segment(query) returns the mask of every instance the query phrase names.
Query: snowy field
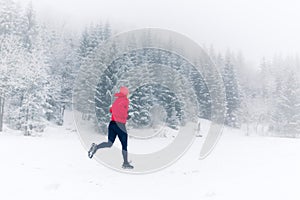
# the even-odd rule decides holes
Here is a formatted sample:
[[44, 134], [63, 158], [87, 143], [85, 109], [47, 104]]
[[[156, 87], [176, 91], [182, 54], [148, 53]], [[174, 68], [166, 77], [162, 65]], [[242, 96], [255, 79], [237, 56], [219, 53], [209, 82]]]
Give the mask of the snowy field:
[[[49, 126], [42, 137], [26, 137], [19, 133], [5, 128], [5, 132], [0, 134], [0, 156], [1, 160], [0, 169], [0, 200], [11, 200], [27, 199], [34, 200], [70, 199], [74, 200], [93, 199], [121, 199], [144, 200], [172, 199], [207, 200], [300, 200], [300, 139], [275, 138], [252, 136], [246, 137], [241, 131], [225, 128], [222, 137], [212, 154], [204, 160], [198, 159], [204, 137], [197, 137], [192, 146], [184, 156], [173, 165], [159, 172], [145, 175], [132, 175], [116, 172], [105, 167], [95, 161], [89, 159], [76, 133], [72, 119], [68, 118], [63, 127]], [[133, 150], [140, 141], [132, 139], [129, 144]]]

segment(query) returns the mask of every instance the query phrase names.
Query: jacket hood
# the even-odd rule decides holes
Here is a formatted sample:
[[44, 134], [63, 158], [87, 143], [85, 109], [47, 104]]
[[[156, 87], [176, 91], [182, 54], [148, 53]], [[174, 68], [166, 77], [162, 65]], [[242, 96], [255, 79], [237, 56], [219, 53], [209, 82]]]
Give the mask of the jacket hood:
[[129, 92], [128, 88], [124, 86], [123, 86], [119, 88], [121, 89], [120, 90], [118, 94], [117, 92], [114, 96], [118, 97], [127, 96], [127, 95]]

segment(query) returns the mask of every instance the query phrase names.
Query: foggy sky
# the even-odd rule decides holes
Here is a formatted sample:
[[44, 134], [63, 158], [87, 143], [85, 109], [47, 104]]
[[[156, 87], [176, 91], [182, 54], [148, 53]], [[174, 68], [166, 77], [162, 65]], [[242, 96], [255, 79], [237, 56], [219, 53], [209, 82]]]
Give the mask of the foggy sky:
[[[120, 27], [123, 31], [137, 28], [152, 27], [156, 27], [170, 29], [181, 33], [189, 37], [199, 43], [208, 45], [213, 44], [216, 50], [225, 51], [229, 48], [235, 52], [242, 51], [246, 58], [258, 64], [259, 60], [264, 56], [271, 58], [275, 53], [285, 55], [289, 54], [294, 55], [300, 52], [300, 2], [296, 0], [220, 0], [104, 0], [31, 0], [38, 16], [47, 21], [55, 21], [66, 24], [69, 28], [73, 28], [77, 29], [85, 25], [99, 20], [111, 22], [116, 27]], [[19, 0], [23, 5], [30, 0]]]

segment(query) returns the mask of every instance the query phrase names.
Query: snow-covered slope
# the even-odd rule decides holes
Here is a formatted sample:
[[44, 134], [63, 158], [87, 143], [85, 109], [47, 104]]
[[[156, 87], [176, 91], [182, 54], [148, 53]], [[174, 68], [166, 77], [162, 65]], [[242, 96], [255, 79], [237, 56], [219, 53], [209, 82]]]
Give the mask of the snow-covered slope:
[[[299, 184], [300, 180], [300, 140], [296, 139], [272, 138], [252, 136], [246, 137], [241, 131], [225, 128], [220, 141], [210, 156], [203, 160], [198, 160], [202, 142], [204, 138], [196, 138], [192, 146], [181, 159], [171, 166], [157, 173], [142, 175], [132, 175], [120, 173], [109, 169], [88, 158], [86, 150], [82, 146], [74, 129], [72, 118], [68, 117], [63, 127], [49, 126], [42, 137], [25, 137], [21, 134], [6, 128], [4, 133], [0, 133], [0, 156], [1, 160], [0, 169], [0, 199], [11, 199], [15, 200], [24, 199], [65, 199], [79, 200], [86, 199], [130, 199], [134, 200], [173, 199], [192, 199], [199, 200], [203, 199], [218, 200], [264, 200], [268, 199], [277, 200], [300, 200]], [[145, 149], [145, 139], [140, 145], [138, 140], [131, 139], [131, 147], [134, 152], [141, 144]], [[203, 130], [207, 129], [208, 123], [204, 123]]]

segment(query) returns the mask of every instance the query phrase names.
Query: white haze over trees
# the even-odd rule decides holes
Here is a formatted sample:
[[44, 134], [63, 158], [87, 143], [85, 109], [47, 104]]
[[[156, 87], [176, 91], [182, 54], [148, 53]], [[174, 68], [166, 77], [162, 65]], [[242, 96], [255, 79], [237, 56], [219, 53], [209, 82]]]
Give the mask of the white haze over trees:
[[299, 42], [300, 44], [300, 27], [298, 26], [300, 5], [297, 0], [253, 0], [251, 1], [245, 0], [166, 0], [162, 1], [158, 0], [111, 0], [109, 1], [103, 0], [18, 0], [24, 5], [32, 1], [38, 13], [38, 18], [48, 22], [59, 23], [64, 27], [78, 30], [83, 28], [87, 24], [92, 22], [97, 23], [99, 20], [110, 21], [117, 31], [131, 30], [135, 28], [154, 27], [170, 29], [186, 35], [200, 44], [214, 45], [218, 51], [225, 52], [229, 48], [238, 51], [242, 51], [245, 55], [247, 62], [251, 61], [258, 65], [260, 58], [264, 56], [271, 58], [278, 53], [284, 56], [293, 55], [300, 52]]
[[[2, 131], [3, 123], [7, 124], [10, 128], [23, 131], [25, 135], [30, 135], [36, 132], [42, 132], [49, 123], [53, 122], [59, 125], [63, 124], [64, 109], [71, 109], [72, 92], [74, 80], [80, 68], [88, 72], [89, 67], [96, 65], [98, 59], [105, 59], [118, 51], [118, 43], [108, 52], [101, 51], [101, 45], [107, 38], [125, 28], [115, 23], [111, 23], [105, 19], [94, 19], [92, 23], [86, 23], [83, 28], [76, 31], [70, 29], [65, 29], [46, 20], [39, 20], [34, 4], [21, 5], [12, 0], [0, 0], [0, 131]], [[275, 54], [271, 57], [262, 54], [259, 64], [249, 65], [247, 55], [240, 51], [235, 51], [219, 49], [203, 41], [206, 45], [205, 49], [215, 63], [222, 74], [226, 91], [227, 112], [225, 121], [226, 125], [237, 128], [255, 129], [257, 133], [264, 135], [290, 137], [300, 137], [300, 81], [299, 77], [300, 59], [296, 54], [285, 55]], [[189, 114], [188, 108], [190, 108], [193, 101], [189, 99], [179, 102], [169, 89], [150, 84], [147, 88], [142, 88], [133, 97], [131, 110], [133, 117], [132, 126], [151, 126], [151, 116], [157, 116], [157, 113], [151, 113], [151, 107], [157, 103], [161, 105], [167, 104], [162, 119], [166, 121], [168, 126], [175, 129], [179, 126], [184, 124]], [[126, 66], [116, 72], [106, 71], [97, 90], [96, 103], [109, 106], [111, 102], [113, 91], [117, 91], [117, 75], [126, 72], [127, 67], [134, 64], [135, 57], [145, 61], [139, 52], [134, 52], [125, 58], [129, 60]], [[183, 74], [187, 74], [187, 80], [182, 80], [166, 71], [164, 76], [173, 78], [177, 80], [179, 89], [178, 97], [191, 92], [184, 89], [189, 88], [208, 94], [205, 86], [193, 72], [182, 71]], [[82, 119], [97, 121], [91, 117], [94, 110], [91, 104], [95, 95], [87, 93], [91, 100], [78, 99], [81, 107], [77, 108], [82, 112]], [[199, 113], [198, 117], [209, 119], [209, 102], [206, 95], [197, 99], [201, 104], [203, 112]], [[165, 52], [148, 52], [146, 56], [156, 58], [158, 54], [168, 62], [185, 62]], [[97, 107], [98, 120], [106, 123], [109, 116], [108, 110]], [[91, 74], [86, 73], [85, 79], [80, 81], [81, 85], [77, 89], [84, 90], [88, 87]], [[162, 79], [155, 69], [148, 67], [151, 76]], [[146, 93], [146, 91], [161, 91], [154, 99], [150, 99], [155, 93]], [[151, 41], [151, 36], [144, 38], [146, 43]], [[143, 77], [143, 73], [130, 75]], [[221, 39], [227, 42], [225, 34]], [[132, 45], [136, 44], [133, 37]], [[100, 124], [100, 131], [104, 128]]]

